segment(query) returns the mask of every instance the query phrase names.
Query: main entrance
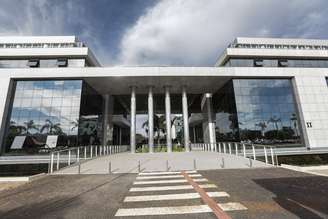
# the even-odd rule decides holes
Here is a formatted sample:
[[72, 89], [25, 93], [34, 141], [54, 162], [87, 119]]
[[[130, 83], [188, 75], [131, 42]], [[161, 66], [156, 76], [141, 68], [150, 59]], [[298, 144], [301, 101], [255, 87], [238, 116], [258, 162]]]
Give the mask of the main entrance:
[[[104, 115], [104, 127], [107, 132], [104, 141], [106, 142], [129, 143], [131, 146], [131, 152], [151, 152], [190, 151], [190, 143], [204, 142], [204, 138], [209, 138], [209, 133], [202, 132], [204, 129], [209, 132], [208, 121], [211, 117], [205, 114], [212, 113], [213, 109], [207, 110], [211, 103], [207, 103], [206, 99], [211, 97], [210, 95], [198, 94], [187, 94], [187, 90], [185, 87], [181, 88], [181, 93], [170, 93], [170, 87], [164, 87], [162, 93], [154, 91], [153, 87], [148, 87], [148, 93], [138, 92], [138, 87], [131, 87], [131, 95], [113, 95], [105, 98], [105, 111], [107, 115]], [[126, 142], [128, 131], [130, 135], [129, 142]], [[215, 134], [215, 129], [210, 133]], [[210, 139], [215, 140], [215, 136]], [[123, 141], [122, 136], [125, 137]]]

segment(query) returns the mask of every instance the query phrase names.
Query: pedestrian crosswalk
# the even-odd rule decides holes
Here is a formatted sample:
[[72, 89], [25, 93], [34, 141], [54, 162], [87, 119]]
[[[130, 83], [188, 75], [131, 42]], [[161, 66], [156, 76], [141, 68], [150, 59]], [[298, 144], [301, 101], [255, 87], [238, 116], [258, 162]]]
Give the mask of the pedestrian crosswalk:
[[[186, 171], [184, 172], [158, 172], [140, 173], [133, 184], [132, 188], [130, 188], [129, 193], [123, 200], [123, 207], [116, 212], [115, 216], [119, 217], [167, 215], [194, 214], [214, 212], [219, 210], [221, 214], [227, 211], [231, 211], [246, 210], [247, 208], [239, 202], [230, 202], [226, 201], [230, 196], [226, 191], [217, 191], [219, 188], [214, 184], [209, 183], [208, 180], [196, 171]], [[210, 204], [213, 200], [215, 207]], [[194, 188], [196, 183], [198, 189]], [[186, 202], [181, 204], [181, 200]], [[206, 199], [212, 199], [209, 201]], [[184, 204], [189, 203], [188, 205]]]

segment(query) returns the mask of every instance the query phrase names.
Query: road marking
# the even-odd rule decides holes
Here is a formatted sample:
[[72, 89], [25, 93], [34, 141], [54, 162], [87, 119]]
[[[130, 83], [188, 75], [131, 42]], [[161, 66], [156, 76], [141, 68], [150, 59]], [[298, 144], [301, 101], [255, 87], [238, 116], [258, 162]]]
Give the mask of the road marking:
[[[184, 178], [184, 176], [180, 175], [161, 175], [159, 176], [140, 176], [136, 178], [136, 180], [140, 180], [155, 179], [162, 179], [177, 178]], [[189, 176], [193, 178], [200, 177], [202, 177], [202, 175], [200, 174], [190, 174]]]
[[231, 219], [231, 217], [227, 214], [224, 211], [221, 207], [219, 207], [217, 203], [211, 198], [210, 198], [204, 190], [205, 189], [200, 188], [196, 181], [191, 178], [186, 172], [182, 171], [181, 173], [185, 178], [188, 182], [188, 183], [192, 185], [196, 192], [198, 192], [202, 199], [208, 206], [208, 207], [212, 209], [213, 212], [218, 219]]
[[[184, 183], [189, 182], [185, 179], [179, 179], [177, 180], [162, 180], [146, 181], [137, 181], [132, 184], [137, 185], [154, 184], [165, 184], [180, 183]], [[194, 179], [195, 182], [207, 182], [208, 180], [203, 178], [201, 179]]]
[[[192, 199], [196, 199], [200, 198], [200, 195], [197, 193], [183, 193], [182, 194], [178, 194], [158, 195], [154, 195], [134, 196], [127, 196], [124, 200], [124, 202], [137, 202], [152, 201], [169, 200], [173, 200]], [[207, 192], [207, 195], [210, 197], [230, 197], [228, 196], [230, 195], [225, 192]]]
[[[166, 186], [148, 187], [135, 187], [130, 189], [129, 191], [132, 192], [136, 192], [153, 191], [161, 191], [178, 190], [185, 190], [192, 189], [194, 188], [190, 185], [179, 185], [177, 186]], [[200, 184], [202, 185], [198, 185], [202, 188], [217, 188], [217, 186], [213, 184]]]
[[[147, 172], [139, 173], [140, 176], [153, 175], [165, 175], [176, 174], [180, 174], [182, 173], [177, 171], [174, 171], [170, 172]], [[189, 171], [184, 171], [189, 174], [196, 173], [198, 172], [196, 171], [193, 170]]]
[[[186, 214], [203, 213], [207, 213], [212, 212], [212, 209], [207, 205], [195, 205], [193, 206], [186, 206], [164, 207], [160, 207], [138, 208], [133, 208], [119, 209], [115, 215], [116, 216], [148, 216], [163, 215]], [[246, 210], [246, 208], [240, 204], [231, 202], [232, 203], [217, 204], [221, 209], [225, 211]]]

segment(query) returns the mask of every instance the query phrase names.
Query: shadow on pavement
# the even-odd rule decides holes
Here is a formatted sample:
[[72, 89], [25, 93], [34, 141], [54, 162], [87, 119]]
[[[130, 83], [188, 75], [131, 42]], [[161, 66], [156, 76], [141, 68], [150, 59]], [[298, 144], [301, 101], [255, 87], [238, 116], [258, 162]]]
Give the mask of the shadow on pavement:
[[79, 201], [76, 197], [72, 197], [66, 196], [66, 197], [47, 199], [49, 200], [44, 200], [37, 202], [32, 202], [34, 203], [24, 205], [24, 207], [18, 207], [6, 212], [1, 212], [0, 210], [0, 215], [2, 219], [6, 219], [13, 218], [17, 219], [22, 218], [46, 218], [51, 215], [56, 215], [56, 213], [62, 213], [59, 209], [63, 209], [81, 205], [81, 201]]
[[275, 202], [288, 211], [298, 216], [299, 218], [310, 219], [328, 218], [328, 177], [310, 176], [304, 177], [298, 177], [276, 178], [257, 179], [253, 179], [255, 183], [270, 191], [276, 195], [274, 199]]

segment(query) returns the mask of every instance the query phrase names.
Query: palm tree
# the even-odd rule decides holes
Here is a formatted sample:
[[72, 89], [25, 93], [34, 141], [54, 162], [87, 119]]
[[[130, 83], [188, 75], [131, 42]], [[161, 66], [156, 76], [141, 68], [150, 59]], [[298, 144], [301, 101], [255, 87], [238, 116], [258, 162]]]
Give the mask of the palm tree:
[[63, 134], [63, 132], [60, 126], [60, 123], [53, 123], [51, 120], [47, 119], [45, 124], [41, 127], [40, 131], [41, 133], [45, 130], [47, 130], [48, 135], [49, 134], [53, 134], [58, 135]]
[[[160, 145], [160, 142], [161, 134], [165, 135], [166, 133], [166, 120], [165, 115], [159, 115], [155, 114], [154, 117], [154, 132], [156, 133], [157, 137], [157, 144]], [[148, 135], [149, 130], [148, 121], [147, 119], [142, 125], [142, 127]], [[171, 126], [173, 126], [175, 121], [178, 117], [174, 117], [172, 121], [171, 122]]]
[[39, 131], [39, 127], [38, 129], [39, 126], [36, 124], [35, 124], [33, 120], [29, 120], [31, 121], [25, 122], [24, 123], [26, 127], [26, 130], [27, 134], [30, 134], [29, 130], [34, 130]]

